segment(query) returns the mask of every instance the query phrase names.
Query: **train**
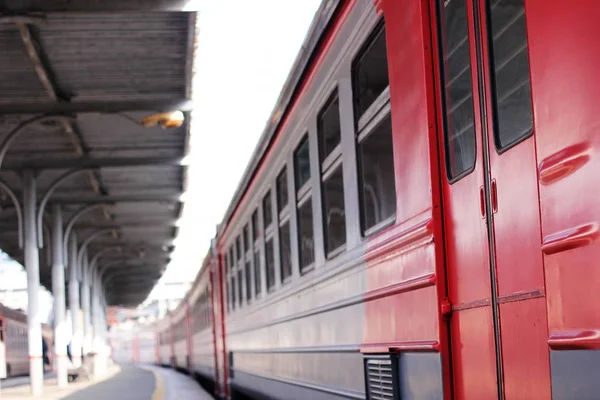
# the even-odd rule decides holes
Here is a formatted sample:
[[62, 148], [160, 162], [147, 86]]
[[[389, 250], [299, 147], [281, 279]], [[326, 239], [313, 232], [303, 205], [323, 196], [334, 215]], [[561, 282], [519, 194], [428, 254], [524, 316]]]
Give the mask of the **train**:
[[[28, 346], [27, 316], [25, 312], [13, 309], [0, 304], [0, 344], [3, 348], [3, 357], [0, 357], [1, 369], [6, 375], [2, 377], [12, 377], [29, 375], [30, 369]], [[46, 358], [43, 363], [44, 367], [44, 372], [49, 372], [53, 371], [54, 353], [54, 333], [52, 327], [47, 324], [42, 324], [42, 336], [43, 344], [46, 348]]]
[[600, 282], [600, 204], [600, 115], [595, 107], [600, 91], [597, 33], [600, 3], [589, 0], [326, 0], [319, 8], [301, 51], [204, 260], [195, 283], [179, 306], [155, 326], [155, 362], [193, 373], [220, 398], [299, 399], [593, 399], [600, 393], [600, 314], [596, 299]]

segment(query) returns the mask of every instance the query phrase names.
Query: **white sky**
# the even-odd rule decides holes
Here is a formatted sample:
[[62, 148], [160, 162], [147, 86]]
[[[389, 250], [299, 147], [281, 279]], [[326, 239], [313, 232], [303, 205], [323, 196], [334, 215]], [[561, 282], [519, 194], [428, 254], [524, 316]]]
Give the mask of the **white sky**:
[[191, 132], [189, 178], [183, 215], [172, 261], [161, 281], [193, 280], [216, 232], [216, 225], [220, 223], [251, 155], [269, 117], [321, 0], [213, 0], [202, 3], [199, 21], [196, 73], [193, 85], [195, 107]]

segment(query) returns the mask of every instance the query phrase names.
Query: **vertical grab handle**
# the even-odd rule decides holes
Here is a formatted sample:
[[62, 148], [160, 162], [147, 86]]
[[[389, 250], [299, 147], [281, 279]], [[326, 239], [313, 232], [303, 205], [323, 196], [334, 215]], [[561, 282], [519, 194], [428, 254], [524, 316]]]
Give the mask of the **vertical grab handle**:
[[498, 211], [498, 206], [497, 187], [496, 180], [492, 178], [491, 187], [491, 199], [492, 203], [493, 213], [497, 213]]
[[485, 218], [486, 214], [485, 195], [484, 187], [482, 186], [480, 186], [479, 196], [480, 204], [480, 209], [481, 217], [484, 218]]

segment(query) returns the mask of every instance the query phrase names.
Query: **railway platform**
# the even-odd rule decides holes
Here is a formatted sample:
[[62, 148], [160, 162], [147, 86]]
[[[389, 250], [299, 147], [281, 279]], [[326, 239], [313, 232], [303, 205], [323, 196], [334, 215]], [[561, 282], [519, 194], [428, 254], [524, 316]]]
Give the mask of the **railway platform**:
[[[46, 380], [43, 398], [49, 400], [99, 400], [108, 399], [131, 400], [185, 400], [189, 399], [202, 400], [210, 400], [214, 399], [198, 383], [188, 376], [169, 369], [151, 366], [114, 365], [102, 380], [78, 380], [72, 383], [66, 388], [57, 388], [56, 379], [52, 377]], [[30, 395], [29, 382], [17, 377], [4, 382], [0, 394], [1, 400], [23, 400], [37, 398]]]

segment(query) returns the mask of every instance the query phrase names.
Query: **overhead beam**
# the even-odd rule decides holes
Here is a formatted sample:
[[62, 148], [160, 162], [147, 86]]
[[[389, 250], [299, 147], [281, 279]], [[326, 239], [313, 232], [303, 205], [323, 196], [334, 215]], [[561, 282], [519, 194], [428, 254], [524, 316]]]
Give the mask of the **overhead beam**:
[[[150, 194], [146, 195], [139, 195], [89, 196], [73, 197], [75, 196], [57, 196], [53, 197], [51, 203], [70, 205], [73, 204], [104, 204], [127, 203], [138, 203], [142, 202], [155, 203], [174, 203], [179, 202], [180, 194], [159, 194], [155, 195]], [[5, 209], [13, 208], [12, 204], [8, 202], [0, 204]]]
[[[31, 62], [40, 82], [46, 91], [51, 100], [57, 104], [70, 101], [70, 96], [61, 90], [57, 82], [55, 73], [51, 67], [50, 61], [42, 45], [37, 28], [24, 22], [17, 22], [21, 38]], [[76, 122], [66, 119], [60, 119], [59, 122], [73, 145], [75, 152], [78, 156], [87, 156], [88, 152], [87, 147], [82, 137]], [[98, 195], [106, 193], [98, 176], [92, 171], [87, 171], [88, 178], [93, 191]], [[104, 217], [108, 220], [113, 219], [106, 207], [102, 207]], [[113, 237], [118, 238], [118, 232], [112, 231]], [[43, 244], [43, 239], [39, 244]]]
[[62, 158], [23, 160], [6, 160], [2, 166], [2, 170], [41, 169], [68, 169], [77, 168], [86, 169], [109, 168], [136, 167], [159, 166], [178, 166], [182, 165], [183, 157], [140, 157], [136, 158], [128, 157], [112, 157], [102, 158], [87, 156], [73, 158]]
[[0, 114], [67, 114], [90, 113], [116, 113], [142, 111], [155, 112], [166, 112], [179, 110], [183, 112], [187, 112], [192, 111], [193, 107], [191, 100], [177, 98], [172, 99], [137, 100], [125, 101], [106, 101], [84, 102], [35, 102], [13, 103], [0, 105]]
[[135, 12], [176, 11], [185, 12], [196, 12], [200, 10], [205, 1], [198, 0], [96, 0], [5, 0], [0, 7], [0, 12], [99, 12], [110, 13]]

